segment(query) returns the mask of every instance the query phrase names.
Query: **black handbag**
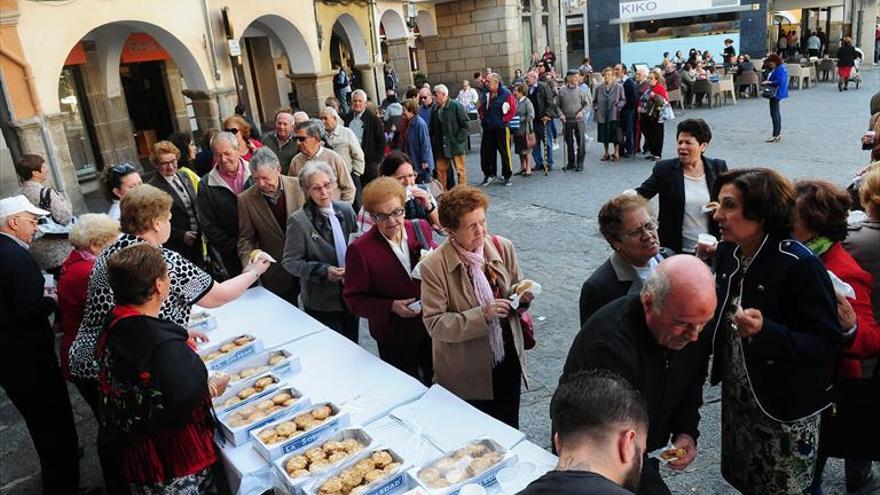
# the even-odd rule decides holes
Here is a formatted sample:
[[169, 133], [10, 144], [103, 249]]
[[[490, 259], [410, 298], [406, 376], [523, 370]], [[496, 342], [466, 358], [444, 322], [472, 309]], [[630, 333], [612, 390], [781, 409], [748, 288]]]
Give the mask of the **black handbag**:
[[772, 99], [777, 97], [778, 87], [769, 84], [762, 86], [761, 95], [763, 98]]
[[823, 413], [821, 421], [819, 448], [820, 455], [838, 458], [861, 460], [880, 460], [880, 393], [880, 363], [878, 363], [871, 378], [852, 378], [836, 377], [830, 392], [832, 403]]

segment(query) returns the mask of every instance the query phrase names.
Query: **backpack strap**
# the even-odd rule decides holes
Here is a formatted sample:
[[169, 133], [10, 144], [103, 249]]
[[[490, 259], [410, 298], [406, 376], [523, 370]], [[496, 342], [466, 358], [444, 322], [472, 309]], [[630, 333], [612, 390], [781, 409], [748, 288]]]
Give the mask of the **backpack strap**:
[[51, 196], [51, 188], [42, 188], [40, 192], [40, 198], [38, 206], [42, 209], [49, 211], [50, 210], [52, 201]]

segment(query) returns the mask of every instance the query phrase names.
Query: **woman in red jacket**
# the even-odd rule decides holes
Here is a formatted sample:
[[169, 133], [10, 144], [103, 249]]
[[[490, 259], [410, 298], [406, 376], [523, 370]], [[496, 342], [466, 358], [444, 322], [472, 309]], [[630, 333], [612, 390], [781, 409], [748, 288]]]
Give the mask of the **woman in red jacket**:
[[380, 359], [430, 386], [433, 378], [432, 341], [428, 335], [421, 317], [420, 296], [420, 280], [413, 277], [413, 270], [420, 259], [422, 250], [432, 249], [437, 246], [433, 240], [430, 224], [424, 220], [405, 220], [406, 191], [398, 181], [390, 177], [381, 177], [372, 181], [363, 191], [363, 207], [375, 221], [375, 226], [349, 245], [346, 255], [346, 269], [343, 297], [351, 313], [369, 320], [370, 335], [377, 341]]
[[[880, 354], [880, 326], [874, 317], [871, 299], [872, 276], [862, 269], [841, 244], [847, 233], [847, 217], [851, 199], [847, 192], [830, 182], [818, 180], [803, 180], [796, 183], [795, 221], [793, 231], [794, 236], [820, 257], [828, 271], [852, 287], [855, 293], [854, 300], [837, 292], [839, 318], [844, 336], [844, 347], [837, 371], [839, 377], [861, 378], [861, 360]], [[847, 490], [854, 491], [864, 484], [871, 472], [871, 462], [846, 459], [845, 464]], [[821, 467], [818, 471], [817, 482], [821, 480]], [[825, 464], [820, 458], [820, 467]]]
[[641, 131], [645, 137], [644, 150], [648, 151], [645, 158], [656, 161], [662, 156], [664, 133], [664, 125], [660, 118], [662, 108], [668, 101], [668, 96], [665, 86], [665, 79], [659, 69], [655, 69], [648, 74], [647, 83], [642, 91], [639, 102], [639, 116]]
[[90, 274], [98, 255], [107, 247], [114, 242], [120, 233], [120, 223], [106, 214], [87, 214], [79, 216], [67, 239], [74, 248], [61, 265], [61, 275], [57, 287], [58, 303], [61, 316], [61, 328], [63, 333], [60, 351], [61, 368], [67, 381], [73, 381], [69, 373], [69, 350], [78, 330], [84, 314]]

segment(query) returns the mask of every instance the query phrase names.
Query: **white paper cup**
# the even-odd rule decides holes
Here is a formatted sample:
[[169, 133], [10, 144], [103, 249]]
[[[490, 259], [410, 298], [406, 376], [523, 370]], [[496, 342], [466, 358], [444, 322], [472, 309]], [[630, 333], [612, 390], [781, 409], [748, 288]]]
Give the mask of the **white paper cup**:
[[496, 479], [503, 493], [515, 493], [520, 486], [519, 478], [517, 469], [514, 467], [507, 467], [507, 468], [500, 469], [496, 475]]
[[459, 492], [458, 491], [459, 495], [486, 495], [486, 489], [482, 486], [478, 484], [473, 483], [469, 483], [462, 486]]
[[704, 246], [709, 247], [713, 246], [717, 243], [717, 239], [713, 235], [705, 233], [700, 233], [698, 237], [697, 243]]

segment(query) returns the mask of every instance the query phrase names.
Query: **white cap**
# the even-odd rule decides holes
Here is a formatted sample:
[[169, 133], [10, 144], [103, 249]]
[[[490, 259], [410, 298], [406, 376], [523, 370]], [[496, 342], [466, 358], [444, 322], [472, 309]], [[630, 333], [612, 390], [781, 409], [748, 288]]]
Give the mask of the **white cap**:
[[23, 212], [28, 212], [38, 216], [45, 216], [50, 214], [50, 212], [39, 208], [35, 206], [23, 195], [18, 195], [0, 200], [0, 218], [11, 216]]

